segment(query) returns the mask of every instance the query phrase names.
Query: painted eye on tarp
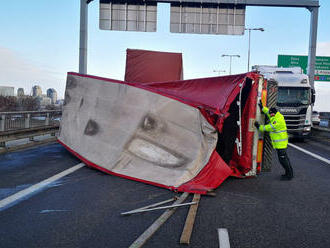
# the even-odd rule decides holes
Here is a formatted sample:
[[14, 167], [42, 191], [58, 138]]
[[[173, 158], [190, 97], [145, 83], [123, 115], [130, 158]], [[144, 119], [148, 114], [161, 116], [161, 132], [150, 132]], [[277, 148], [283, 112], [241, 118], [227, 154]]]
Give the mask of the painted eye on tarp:
[[141, 158], [148, 161], [163, 167], [176, 167], [180, 166], [186, 162], [184, 157], [183, 157], [179, 155], [175, 154], [175, 152], [171, 151], [156, 144], [147, 140], [140, 138], [136, 138], [132, 140], [128, 146], [128, 151]]
[[148, 130], [155, 129], [157, 127], [157, 123], [155, 119], [149, 116], [146, 116], [144, 119], [143, 123], [142, 127], [143, 125], [143, 129]]
[[87, 124], [85, 128], [84, 133], [86, 135], [92, 136], [98, 133], [99, 131], [99, 125], [95, 121], [90, 119]]

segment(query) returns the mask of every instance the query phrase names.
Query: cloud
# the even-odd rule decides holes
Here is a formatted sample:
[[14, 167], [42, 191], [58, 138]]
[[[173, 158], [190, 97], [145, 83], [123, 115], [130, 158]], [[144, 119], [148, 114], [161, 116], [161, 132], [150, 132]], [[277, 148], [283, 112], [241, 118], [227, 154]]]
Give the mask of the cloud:
[[4, 47], [0, 47], [0, 85], [7, 86], [15, 86], [15, 91], [19, 88], [24, 88], [25, 94], [29, 94], [33, 85], [37, 84], [41, 86], [44, 94], [48, 88], [55, 88], [58, 92], [58, 96], [63, 96], [64, 90], [64, 84], [66, 75], [57, 72], [46, 65], [44, 69], [43, 66], [39, 66], [35, 63], [23, 57], [13, 50]]
[[330, 56], [330, 42], [320, 42], [318, 43], [317, 44], [317, 56]]

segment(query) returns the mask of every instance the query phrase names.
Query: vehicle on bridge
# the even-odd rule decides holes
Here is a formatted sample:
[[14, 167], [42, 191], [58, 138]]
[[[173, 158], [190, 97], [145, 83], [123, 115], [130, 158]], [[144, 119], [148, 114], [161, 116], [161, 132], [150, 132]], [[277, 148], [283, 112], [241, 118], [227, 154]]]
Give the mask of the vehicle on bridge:
[[320, 116], [318, 112], [317, 111], [313, 111], [312, 116], [312, 121], [313, 125], [319, 125], [320, 123]]
[[310, 85], [308, 76], [304, 73], [300, 67], [285, 68], [273, 66], [257, 65], [252, 67], [253, 70], [261, 74], [268, 80], [273, 80], [278, 83], [278, 87], [277, 108], [283, 115], [286, 121], [289, 136], [303, 138], [310, 135], [312, 123], [312, 106], [315, 101], [315, 92]]

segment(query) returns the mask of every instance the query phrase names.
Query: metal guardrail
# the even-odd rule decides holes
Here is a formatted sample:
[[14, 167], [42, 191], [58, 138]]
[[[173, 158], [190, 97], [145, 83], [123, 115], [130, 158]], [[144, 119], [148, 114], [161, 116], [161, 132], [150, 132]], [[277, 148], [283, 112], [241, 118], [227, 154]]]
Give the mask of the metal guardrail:
[[62, 111], [54, 110], [48, 111], [33, 111], [11, 112], [0, 112], [0, 133], [8, 131], [17, 130], [27, 129], [39, 127], [58, 126], [62, 115]]
[[[11, 141], [28, 138], [32, 141], [35, 141], [33, 137], [40, 136], [49, 134], [53, 137], [47, 140], [55, 140], [55, 135], [59, 128], [62, 112], [57, 110], [51, 110], [49, 111], [34, 111], [12, 112], [0, 112], [0, 153], [9, 151], [9, 149], [6, 145], [6, 142]], [[33, 145], [31, 142], [30, 144], [23, 145], [19, 146], [23, 148]], [[39, 142], [33, 142], [36, 143], [41, 143]]]

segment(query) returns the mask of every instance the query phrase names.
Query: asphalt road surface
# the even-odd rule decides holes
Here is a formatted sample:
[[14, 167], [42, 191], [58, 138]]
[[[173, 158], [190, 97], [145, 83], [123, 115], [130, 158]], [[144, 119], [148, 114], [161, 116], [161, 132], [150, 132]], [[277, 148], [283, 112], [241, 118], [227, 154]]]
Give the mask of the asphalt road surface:
[[[330, 164], [302, 152], [290, 146], [288, 152], [294, 169], [295, 177], [293, 181], [280, 181], [279, 177], [283, 172], [274, 153], [272, 172], [262, 174], [255, 178], [245, 179], [229, 178], [216, 190], [216, 197], [205, 196], [201, 198], [189, 247], [219, 247], [218, 228], [226, 228], [229, 234], [230, 248], [258, 248], [311, 247], [326, 248], [330, 247]], [[128, 247], [165, 211], [162, 210], [122, 217], [119, 213], [171, 198], [176, 194], [168, 190], [112, 176], [84, 166], [72, 173], [38, 189], [33, 193], [17, 199], [10, 204], [0, 208], [0, 247], [119, 247]], [[0, 202], [15, 194], [80, 163], [80, 161], [70, 154], [60, 144], [51, 144], [22, 151], [0, 155]], [[179, 244], [181, 234], [189, 207], [180, 207], [143, 247], [187, 247]], [[313, 140], [302, 142], [293, 142], [293, 144], [316, 154], [326, 159], [330, 159], [330, 144], [328, 140]]]

